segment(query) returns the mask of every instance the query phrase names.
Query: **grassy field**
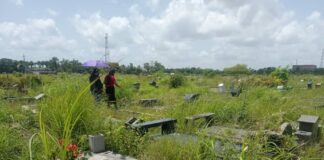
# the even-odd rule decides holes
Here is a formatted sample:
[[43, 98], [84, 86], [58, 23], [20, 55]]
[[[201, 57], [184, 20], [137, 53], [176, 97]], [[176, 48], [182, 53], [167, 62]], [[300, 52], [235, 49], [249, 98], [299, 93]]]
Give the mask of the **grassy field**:
[[[296, 136], [285, 136], [281, 146], [268, 145], [267, 139], [261, 134], [245, 139], [239, 149], [235, 149], [235, 144], [228, 138], [221, 139], [223, 146], [222, 152], [216, 152], [215, 138], [206, 136], [202, 130], [205, 126], [201, 124], [186, 126], [184, 122], [186, 116], [207, 112], [215, 112], [215, 121], [213, 125], [250, 130], [260, 133], [265, 130], [277, 131], [281, 123], [288, 122], [297, 127], [296, 121], [301, 114], [317, 115], [324, 119], [324, 87], [311, 89], [306, 89], [306, 81], [301, 83], [301, 79], [312, 79], [315, 83], [324, 81], [324, 77], [311, 75], [290, 76], [288, 83], [289, 89], [281, 91], [259, 83], [265, 76], [252, 75], [239, 77], [235, 76], [214, 76], [210, 77], [198, 76], [183, 76], [183, 84], [176, 88], [170, 88], [170, 75], [159, 73], [149, 76], [123, 75], [117, 74], [117, 80], [122, 87], [117, 89], [118, 107], [117, 111], [114, 107], [108, 107], [103, 97], [102, 102], [96, 103], [89, 91], [88, 75], [60, 73], [56, 75], [44, 75], [40, 76], [15, 74], [7, 75], [0, 75], [0, 97], [15, 96], [19, 97], [34, 96], [40, 93], [45, 93], [47, 97], [40, 101], [30, 101], [22, 100], [14, 101], [0, 100], [0, 160], [29, 159], [32, 155], [32, 159], [69, 159], [74, 152], [66, 149], [71, 144], [76, 144], [79, 153], [89, 150], [86, 135], [100, 133], [105, 135], [107, 149], [118, 153], [132, 156], [137, 158], [150, 160], [159, 159], [219, 159], [219, 157], [226, 159], [318, 159], [324, 158], [324, 137], [323, 132], [320, 140], [310, 145], [302, 145], [296, 142]], [[123, 123], [132, 116], [146, 121], [164, 118], [177, 118], [176, 132], [196, 137], [178, 141], [175, 137], [167, 136], [154, 140], [150, 137], [158, 133], [157, 128], [144, 136], [140, 136], [125, 127]], [[243, 82], [243, 93], [238, 97], [233, 97], [228, 93], [219, 93], [214, 90], [218, 83], [223, 83], [229, 88], [231, 81], [239, 79]], [[139, 105], [138, 100], [146, 98], [158, 98], [160, 102], [156, 107], [143, 107]], [[183, 101], [183, 96], [188, 93], [200, 93], [199, 99], [190, 103]], [[138, 91], [132, 87], [134, 82], [140, 82], [141, 86]], [[150, 80], [156, 80], [158, 84], [157, 88], [149, 85]], [[274, 153], [270, 157], [268, 153]], [[18, 84], [13, 88], [13, 84]]]

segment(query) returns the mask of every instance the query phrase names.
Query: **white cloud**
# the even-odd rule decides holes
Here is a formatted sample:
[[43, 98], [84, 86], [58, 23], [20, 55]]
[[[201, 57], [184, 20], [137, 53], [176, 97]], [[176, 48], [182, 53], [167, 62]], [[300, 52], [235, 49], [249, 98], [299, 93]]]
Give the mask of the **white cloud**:
[[20, 7], [24, 5], [23, 0], [9, 0], [17, 6]]
[[47, 11], [49, 15], [54, 17], [58, 15], [58, 12], [54, 10], [49, 8], [48, 10], [47, 8]]
[[[278, 0], [173, 0], [163, 9], [160, 5], [166, 1], [151, 0], [140, 3], [131, 5], [128, 11], [129, 16], [113, 16], [107, 17], [105, 13], [95, 12], [91, 14], [84, 13], [73, 16], [73, 25], [79, 35], [79, 41], [86, 41], [78, 47], [75, 40], [65, 37], [62, 32], [66, 28], [59, 28], [55, 21], [49, 18], [41, 19], [30, 19], [22, 24], [11, 22], [0, 22], [0, 46], [9, 54], [25, 52], [35, 53], [44, 57], [53, 54], [71, 53], [70, 57], [78, 58], [82, 57], [91, 59], [103, 56], [104, 50], [104, 39], [105, 33], [109, 33], [109, 49], [114, 62], [122, 59], [122, 63], [129, 63], [140, 64], [152, 60], [157, 60], [170, 67], [198, 66], [203, 67], [221, 68], [240, 63], [245, 63], [252, 67], [281, 66], [294, 63], [297, 58], [300, 63], [308, 63], [317, 64], [323, 47], [324, 27], [324, 21], [321, 12], [315, 11], [305, 18], [295, 17], [295, 12], [288, 9]], [[46, 10], [50, 16], [55, 16], [59, 13], [52, 9]], [[146, 11], [150, 9], [155, 12]]]
[[63, 57], [72, 57], [73, 51], [76, 47], [76, 41], [65, 38], [57, 27], [55, 21], [52, 19], [29, 19], [23, 24], [19, 24], [11, 22], [0, 22], [0, 38], [5, 41], [0, 42], [2, 46], [2, 51], [3, 57], [10, 57], [14, 58], [19, 57], [24, 53], [28, 56], [42, 58], [42, 59], [54, 56]]

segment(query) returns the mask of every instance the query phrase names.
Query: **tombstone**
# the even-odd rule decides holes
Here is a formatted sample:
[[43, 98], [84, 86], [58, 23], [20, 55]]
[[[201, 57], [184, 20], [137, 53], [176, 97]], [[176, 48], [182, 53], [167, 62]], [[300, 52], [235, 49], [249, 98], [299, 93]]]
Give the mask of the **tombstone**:
[[302, 141], [306, 141], [313, 140], [317, 139], [319, 135], [317, 134], [320, 132], [319, 123], [319, 116], [303, 115], [302, 114], [298, 120], [299, 124], [299, 129], [295, 134], [301, 142]]
[[321, 83], [316, 83], [315, 86], [315, 88], [320, 88], [321, 87]]
[[224, 93], [226, 91], [225, 86], [223, 83], [219, 83], [221, 84], [218, 84], [218, 90], [220, 93]]
[[151, 107], [159, 102], [158, 101], [157, 99], [141, 99], [139, 102], [139, 104], [145, 107]]
[[149, 82], [149, 85], [156, 87], [157, 87], [157, 82], [154, 80], [153, 80]]
[[280, 85], [278, 86], [277, 87], [278, 90], [283, 90], [284, 88], [284, 86], [282, 85]]
[[240, 95], [241, 91], [241, 89], [237, 88], [232, 88], [231, 87], [230, 92], [233, 98], [234, 97], [236, 96], [237, 97]]
[[308, 89], [312, 89], [313, 80], [312, 82], [312, 80], [308, 80], [307, 83], [307, 87]]
[[136, 117], [133, 117], [129, 119], [125, 122], [125, 126], [128, 127], [133, 125], [136, 124], [144, 122], [143, 120], [135, 118]]
[[90, 135], [89, 138], [89, 144], [91, 152], [96, 153], [104, 152], [105, 150], [105, 144], [104, 135], [100, 134], [98, 135]]
[[137, 82], [133, 84], [133, 86], [135, 90], [139, 90], [140, 88], [140, 84], [141, 83]]
[[187, 94], [184, 96], [184, 100], [187, 102], [189, 102], [197, 100], [199, 96], [199, 94]]

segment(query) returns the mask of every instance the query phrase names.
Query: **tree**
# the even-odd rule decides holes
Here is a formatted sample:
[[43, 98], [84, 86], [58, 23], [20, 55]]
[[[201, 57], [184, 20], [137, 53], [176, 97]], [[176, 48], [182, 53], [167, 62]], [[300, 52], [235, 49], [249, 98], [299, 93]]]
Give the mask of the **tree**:
[[229, 74], [249, 74], [251, 73], [249, 69], [248, 70], [247, 65], [243, 64], [237, 64], [231, 67], [225, 68], [223, 69], [224, 73]]
[[54, 71], [58, 71], [59, 67], [59, 59], [56, 57], [52, 57], [50, 61], [49, 59], [48, 66], [47, 67], [52, 70]]
[[271, 76], [275, 78], [278, 84], [281, 84], [286, 85], [288, 81], [289, 74], [288, 67], [283, 68], [279, 67], [275, 69], [271, 74]]

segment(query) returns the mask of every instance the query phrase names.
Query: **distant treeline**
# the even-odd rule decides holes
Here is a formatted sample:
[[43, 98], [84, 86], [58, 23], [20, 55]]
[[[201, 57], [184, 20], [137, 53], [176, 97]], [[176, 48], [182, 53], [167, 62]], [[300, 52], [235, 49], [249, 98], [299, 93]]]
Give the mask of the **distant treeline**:
[[[118, 69], [118, 72], [126, 74], [150, 74], [158, 72], [167, 73], [197, 74], [202, 75], [210, 76], [222, 74], [222, 75], [253, 74], [262, 74], [267, 75], [272, 73], [276, 68], [274, 67], [269, 67], [258, 69], [253, 69], [249, 68], [244, 64], [238, 64], [231, 67], [225, 68], [223, 70], [207, 69], [197, 67], [179, 68], [167, 68], [157, 61], [153, 61], [142, 64], [144, 65], [139, 65], [135, 66], [135, 65], [131, 63], [127, 65], [120, 65], [112, 63], [110, 66]], [[82, 67], [82, 63], [77, 60], [70, 60], [64, 59], [60, 60], [56, 57], [54, 57], [49, 60], [45, 61], [20, 61], [9, 59], [4, 58], [0, 59], [0, 73], [26, 72], [35, 71], [35, 70], [60, 72], [79, 73], [87, 73], [91, 71], [91, 68]], [[294, 74], [313, 74], [324, 75], [324, 68], [319, 68], [312, 72], [298, 72], [290, 70], [289, 71]]]

